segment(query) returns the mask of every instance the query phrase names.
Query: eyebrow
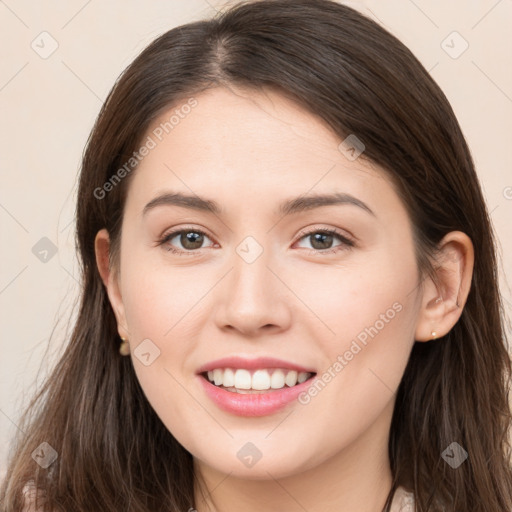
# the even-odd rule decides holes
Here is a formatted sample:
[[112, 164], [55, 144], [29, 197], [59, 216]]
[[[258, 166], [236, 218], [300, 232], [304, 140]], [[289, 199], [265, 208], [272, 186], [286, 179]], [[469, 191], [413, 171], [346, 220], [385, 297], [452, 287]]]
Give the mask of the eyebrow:
[[[346, 193], [333, 193], [329, 194], [320, 194], [301, 196], [284, 201], [275, 213], [282, 216], [287, 216], [291, 214], [331, 205], [354, 205], [364, 210], [370, 214], [376, 216], [369, 206], [358, 198]], [[142, 214], [144, 216], [151, 210], [159, 206], [168, 205], [178, 206], [195, 210], [208, 212], [217, 215], [222, 215], [222, 209], [217, 202], [213, 200], [202, 198], [196, 195], [188, 195], [178, 192], [166, 192], [149, 201], [144, 208]]]

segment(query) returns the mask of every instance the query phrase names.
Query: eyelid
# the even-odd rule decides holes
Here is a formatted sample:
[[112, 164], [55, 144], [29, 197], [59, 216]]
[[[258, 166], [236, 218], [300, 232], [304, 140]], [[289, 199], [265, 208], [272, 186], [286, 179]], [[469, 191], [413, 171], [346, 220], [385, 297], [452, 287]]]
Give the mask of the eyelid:
[[195, 226], [189, 225], [185, 225], [183, 226], [173, 227], [166, 229], [163, 233], [159, 238], [161, 240], [166, 238], [172, 235], [177, 236], [175, 235], [179, 234], [184, 231], [197, 232], [208, 236], [208, 238], [213, 239], [213, 238], [208, 232], [205, 228], [200, 228]]
[[331, 232], [351, 243], [355, 245], [357, 238], [349, 232], [332, 226], [327, 227], [320, 225], [314, 225], [308, 227], [301, 230], [297, 236], [297, 241], [307, 235], [310, 235], [317, 232]]

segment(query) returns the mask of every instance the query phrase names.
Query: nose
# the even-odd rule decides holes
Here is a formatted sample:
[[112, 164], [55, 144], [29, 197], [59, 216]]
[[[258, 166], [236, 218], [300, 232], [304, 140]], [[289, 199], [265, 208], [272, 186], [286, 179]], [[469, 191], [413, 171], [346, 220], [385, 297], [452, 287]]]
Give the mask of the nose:
[[255, 337], [280, 332], [289, 328], [291, 319], [292, 293], [286, 286], [286, 276], [279, 274], [271, 263], [266, 250], [255, 261], [249, 262], [245, 260], [236, 253], [231, 260], [232, 269], [222, 281], [222, 286], [218, 288], [215, 318], [217, 326], [222, 330], [235, 330], [247, 337]]

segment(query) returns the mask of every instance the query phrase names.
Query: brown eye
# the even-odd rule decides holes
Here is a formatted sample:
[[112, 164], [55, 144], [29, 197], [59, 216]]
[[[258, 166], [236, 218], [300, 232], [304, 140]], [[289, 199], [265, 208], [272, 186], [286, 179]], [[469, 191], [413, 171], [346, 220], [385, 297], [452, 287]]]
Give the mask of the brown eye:
[[331, 248], [330, 246], [332, 245], [334, 239], [333, 235], [324, 233], [316, 233], [309, 235], [312, 244], [313, 248], [319, 250]]
[[166, 246], [167, 250], [177, 253], [182, 253], [191, 252], [201, 248], [205, 240], [210, 238], [201, 230], [189, 229], [185, 229], [174, 231], [164, 236], [160, 241], [160, 245]]
[[190, 250], [196, 249], [200, 248], [203, 243], [204, 237], [202, 234], [196, 232], [192, 232], [181, 232], [179, 240], [183, 247]]
[[[303, 235], [300, 240], [309, 239], [311, 246], [313, 252], [324, 253], [330, 253], [349, 248], [354, 246], [354, 242], [345, 236], [335, 230], [329, 229], [317, 229], [304, 234]], [[334, 246], [332, 245], [335, 239], [337, 239], [341, 242]]]

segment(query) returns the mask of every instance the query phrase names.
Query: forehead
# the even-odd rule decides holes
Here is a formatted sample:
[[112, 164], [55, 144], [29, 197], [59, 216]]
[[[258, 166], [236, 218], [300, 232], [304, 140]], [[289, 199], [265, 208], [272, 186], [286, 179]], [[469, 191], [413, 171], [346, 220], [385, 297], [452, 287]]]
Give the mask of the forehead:
[[351, 160], [338, 148], [343, 139], [333, 132], [322, 119], [305, 110], [278, 92], [268, 89], [260, 91], [217, 87], [183, 100], [167, 109], [149, 127], [143, 140], [150, 141], [151, 148], [135, 170], [128, 195], [128, 203], [136, 204], [139, 210], [143, 201], [147, 201], [166, 188], [211, 197], [217, 197], [220, 203], [243, 200], [245, 206], [300, 194], [338, 191], [376, 199], [385, 192], [391, 197], [394, 193], [388, 177], [381, 168], [362, 158]]

